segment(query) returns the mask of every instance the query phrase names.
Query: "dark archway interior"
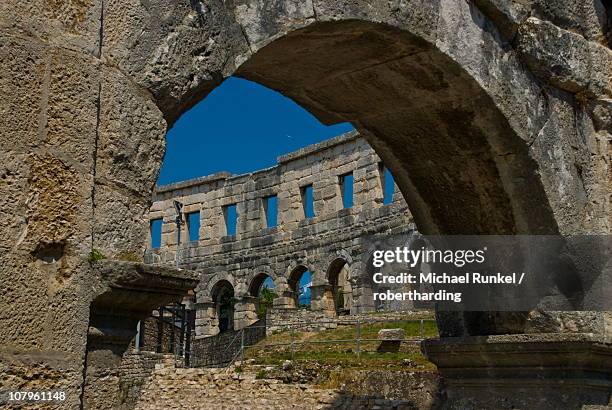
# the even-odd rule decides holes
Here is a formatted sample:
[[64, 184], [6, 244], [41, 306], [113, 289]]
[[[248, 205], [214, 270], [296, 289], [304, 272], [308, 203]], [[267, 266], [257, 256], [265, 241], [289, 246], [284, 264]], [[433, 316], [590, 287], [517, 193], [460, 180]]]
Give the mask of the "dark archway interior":
[[334, 300], [334, 306], [338, 314], [346, 314], [350, 309], [351, 301], [346, 299], [352, 297], [352, 292], [350, 292], [350, 283], [348, 283], [348, 273], [345, 268], [347, 267], [347, 262], [341, 258], [336, 258], [329, 266], [327, 274], [328, 281], [331, 286]]
[[219, 330], [220, 334], [233, 329], [234, 315], [234, 290], [232, 286], [228, 281], [222, 280], [217, 283], [213, 288], [211, 294], [212, 294], [212, 298], [216, 306]]

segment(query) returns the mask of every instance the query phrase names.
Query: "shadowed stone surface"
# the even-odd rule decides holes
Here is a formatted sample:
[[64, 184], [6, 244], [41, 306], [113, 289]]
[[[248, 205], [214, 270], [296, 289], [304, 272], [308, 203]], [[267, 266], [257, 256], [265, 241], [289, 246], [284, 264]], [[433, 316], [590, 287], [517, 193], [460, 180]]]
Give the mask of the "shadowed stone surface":
[[95, 262], [95, 273], [102, 281], [102, 288], [96, 292], [97, 297], [92, 301], [89, 314], [89, 327], [87, 335], [87, 349], [84, 373], [85, 381], [82, 393], [83, 407], [95, 409], [117, 409], [121, 401], [121, 362], [124, 354], [135, 335], [138, 321], [148, 316], [155, 308], [181, 300], [186, 291], [195, 287], [197, 283], [197, 273], [185, 270], [179, 271], [171, 268], [157, 267], [135, 263], [111, 261]]

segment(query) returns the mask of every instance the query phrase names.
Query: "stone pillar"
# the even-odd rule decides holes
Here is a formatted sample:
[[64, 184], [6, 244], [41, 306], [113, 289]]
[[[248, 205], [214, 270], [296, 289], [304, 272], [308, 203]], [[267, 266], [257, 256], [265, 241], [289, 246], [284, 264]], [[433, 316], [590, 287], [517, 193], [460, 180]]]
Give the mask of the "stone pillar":
[[234, 329], [239, 330], [244, 328], [254, 323], [258, 320], [257, 311], [257, 304], [258, 298], [251, 296], [244, 296], [234, 305]]
[[219, 333], [219, 326], [217, 312], [217, 307], [211, 298], [206, 297], [200, 302], [196, 303], [196, 318], [195, 322], [196, 338], [200, 338], [213, 336]]
[[375, 304], [374, 304], [372, 287], [360, 280], [356, 280], [353, 289], [353, 299], [354, 303], [351, 308], [351, 313], [353, 314], [357, 313], [374, 312], [375, 310]]
[[335, 317], [336, 315], [335, 307], [334, 302], [334, 296], [332, 290], [332, 286], [328, 283], [323, 283], [321, 284], [311, 285], [311, 311], [319, 311], [323, 312], [326, 316]]
[[83, 390], [83, 403], [85, 409], [114, 409], [121, 405], [120, 390], [120, 368], [122, 357], [136, 333], [136, 326], [139, 320], [124, 314], [127, 312], [108, 314], [92, 313], [88, 333], [85, 375], [85, 386]]
[[295, 295], [295, 292], [287, 288], [282, 290], [279, 285], [278, 297], [274, 299], [273, 304], [273, 308], [283, 309], [287, 309], [296, 308], [297, 306]]

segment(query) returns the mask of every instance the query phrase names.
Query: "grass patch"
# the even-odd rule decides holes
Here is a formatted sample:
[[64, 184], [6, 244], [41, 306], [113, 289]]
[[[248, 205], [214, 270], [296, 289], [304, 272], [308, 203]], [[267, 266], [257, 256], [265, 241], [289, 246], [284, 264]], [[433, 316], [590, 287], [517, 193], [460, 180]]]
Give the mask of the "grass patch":
[[[312, 363], [346, 369], [362, 370], [366, 369], [420, 371], [434, 370], [435, 366], [424, 358], [417, 343], [402, 343], [400, 351], [391, 353], [385, 353], [377, 352], [380, 341], [361, 341], [359, 346], [360, 354], [357, 356], [356, 326], [340, 326], [335, 329], [330, 329], [317, 332], [307, 332], [287, 331], [271, 335], [253, 347], [246, 350], [246, 357], [253, 360], [256, 365], [279, 365], [286, 360], [292, 360], [297, 363]], [[392, 322], [364, 324], [360, 326], [361, 339], [377, 339], [378, 331], [387, 328], [400, 328], [405, 330], [406, 339], [425, 337], [429, 338], [439, 336], [435, 321], [424, 321], [422, 329], [419, 322], [396, 321]], [[289, 343], [293, 340], [295, 345], [271, 346], [277, 344]]]
[[265, 379], [267, 376], [267, 371], [263, 369], [257, 372], [255, 376], [255, 379]]
[[133, 262], [142, 263], [143, 259], [142, 255], [139, 255], [134, 252], [128, 251], [122, 251], [114, 258], [121, 261]]
[[107, 258], [106, 257], [100, 250], [94, 248], [91, 251], [88, 258], [90, 262], [95, 262], [100, 261]]

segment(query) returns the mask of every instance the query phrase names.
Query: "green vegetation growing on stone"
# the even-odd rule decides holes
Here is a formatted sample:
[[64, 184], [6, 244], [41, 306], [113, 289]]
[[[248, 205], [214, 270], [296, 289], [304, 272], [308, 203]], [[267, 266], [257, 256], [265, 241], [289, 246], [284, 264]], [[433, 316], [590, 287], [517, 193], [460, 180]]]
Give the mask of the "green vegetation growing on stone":
[[116, 259], [121, 261], [134, 262], [141, 263], [143, 262], [143, 258], [142, 256], [130, 251], [123, 251], [118, 254], [117, 253]]
[[264, 286], [261, 290], [259, 297], [259, 302], [257, 308], [257, 315], [259, 319], [265, 318], [267, 310], [273, 306], [273, 301], [278, 295], [272, 290]]
[[107, 258], [106, 257], [99, 249], [95, 249], [95, 248], [90, 251], [89, 258], [88, 258], [90, 262], [95, 262], [100, 261]]
[[[384, 328], [400, 328], [405, 331], [406, 339], [438, 337], [438, 330], [434, 320], [424, 320], [422, 329], [419, 320], [364, 324], [360, 326], [361, 341], [359, 345], [360, 354], [357, 356], [356, 326], [339, 326], [338, 328], [315, 332], [304, 332], [286, 331], [272, 334], [252, 348], [247, 349], [246, 357], [253, 360], [254, 364], [280, 366], [284, 360], [293, 360], [296, 365], [335, 367], [356, 370], [383, 370], [416, 371], [432, 371], [436, 367], [424, 357], [417, 343], [404, 342], [399, 352], [389, 353], [383, 353], [376, 351], [380, 343], [377, 339], [378, 331]], [[282, 346], [268, 346], [275, 344], [286, 344]], [[292, 349], [290, 345], [291, 340], [295, 343]], [[365, 341], [368, 339], [376, 341]]]

